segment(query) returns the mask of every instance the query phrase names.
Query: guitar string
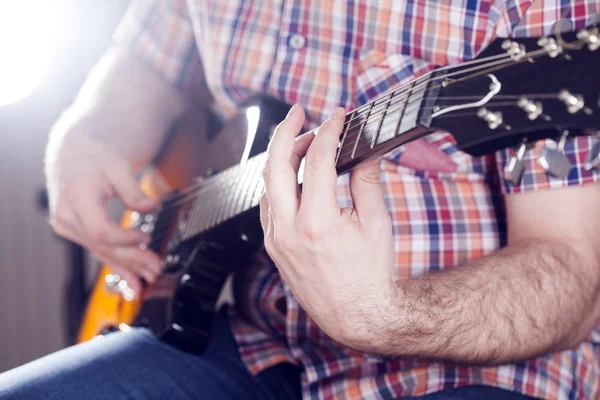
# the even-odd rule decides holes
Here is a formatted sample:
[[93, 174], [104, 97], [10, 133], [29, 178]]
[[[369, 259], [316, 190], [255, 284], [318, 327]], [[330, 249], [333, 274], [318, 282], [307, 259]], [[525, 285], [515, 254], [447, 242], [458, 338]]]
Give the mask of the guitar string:
[[[349, 112], [348, 116], [353, 115], [351, 119], [345, 122], [344, 125], [351, 123], [353, 119], [358, 122], [357, 113], [359, 118], [366, 114], [367, 109], [373, 104], [382, 99], [390, 96], [390, 93], [386, 93], [371, 101]], [[398, 95], [402, 95], [420, 85], [436, 80], [445, 78], [451, 74], [469, 72], [460, 70], [449, 74], [436, 77], [409, 88], [405, 88], [420, 79], [422, 79], [425, 75], [418, 78], [396, 90], [406, 89]], [[372, 109], [368, 120], [364, 120], [355, 125], [344, 128], [345, 131], [350, 131], [361, 124], [366, 123], [370, 120], [375, 118], [382, 113], [372, 113]], [[374, 107], [373, 109], [385, 107], [397, 98], [397, 92], [391, 92], [396, 95], [389, 98], [388, 103], [381, 103]], [[185, 192], [193, 191], [195, 187], [202, 186], [202, 182], [195, 184], [189, 186]], [[410, 94], [419, 94], [426, 90], [426, 88], [421, 91], [412, 93]], [[508, 58], [508, 55], [500, 55], [504, 58]], [[492, 56], [491, 59], [500, 58], [497, 56]], [[449, 66], [446, 68], [455, 68], [458, 66]], [[489, 65], [484, 65], [477, 68], [484, 68]], [[405, 102], [401, 104], [409, 104], [412, 102], [408, 100], [408, 103]], [[185, 195], [182, 191], [178, 191], [181, 195]], [[313, 132], [317, 129], [314, 129], [308, 132]], [[487, 57], [486, 59], [479, 60], [481, 61], [487, 60]], [[460, 64], [461, 68], [464, 64]]]
[[[498, 107], [515, 106], [519, 103], [515, 102], [491, 102], [485, 105], [492, 107]], [[443, 115], [437, 118], [453, 117], [451, 116], [461, 117], [464, 115], [472, 116], [477, 114], [474, 111], [469, 113], [455, 113]], [[527, 97], [530, 98], [557, 98], [557, 95], [541, 94], [528, 94]], [[231, 181], [233, 183], [224, 187], [212, 187], [210, 191], [218, 189], [222, 191], [228, 189], [232, 186], [234, 186], [237, 181]], [[507, 95], [504, 97], [509, 98], [518, 99], [521, 95]], [[244, 195], [244, 193], [238, 193], [237, 195], [238, 197], [233, 199], [233, 201], [240, 201], [239, 195]], [[231, 199], [232, 194], [235, 198], [236, 194], [234, 193], [226, 193], [227, 197]], [[183, 200], [174, 205], [172, 203], [171, 206], [176, 206], [185, 203], [185, 200]], [[158, 230], [153, 233], [156, 235], [162, 231], [170, 228], [167, 227], [162, 230]], [[460, 96], [456, 96], [456, 100], [460, 100]], [[431, 109], [434, 107], [426, 107], [423, 109]], [[239, 208], [239, 203], [236, 209]], [[480, 98], [479, 96], [474, 98]], [[162, 238], [158, 238], [159, 241]], [[372, 122], [377, 122], [375, 121], [369, 121]], [[246, 192], [246, 197], [248, 194]], [[205, 192], [201, 192], [204, 194]], [[227, 216], [223, 216], [226, 218]]]
[[[232, 195], [234, 197], [233, 201], [240, 201], [239, 195], [247, 197], [250, 193], [229, 193], [229, 189], [233, 186], [238, 183], [238, 181], [230, 180], [228, 184], [222, 186], [220, 185], [215, 185], [210, 187], [198, 194], [195, 198], [191, 199], [187, 195], [188, 199], [180, 199], [176, 202], [169, 204], [172, 208], [176, 208], [189, 201], [194, 200], [200, 196], [213, 191], [218, 190], [224, 193], [230, 199]], [[515, 106], [519, 103], [515, 101], [516, 102], [491, 102], [485, 105], [491, 107], [496, 107]], [[527, 94], [527, 98], [557, 98], [557, 94], [547, 94]], [[456, 116], [459, 117], [463, 114], [455, 113], [439, 116], [438, 118]], [[365, 123], [365, 126], [378, 121], [370, 120]], [[365, 145], [360, 147], [370, 147], [368, 143], [365, 140]], [[154, 236], [161, 232], [161, 229], [153, 233]], [[392, 113], [400, 108], [396, 106], [396, 109], [390, 109]], [[256, 176], [250, 178], [250, 181], [257, 180]], [[519, 98], [521, 95], [516, 95], [512, 98]], [[455, 100], [460, 100], [460, 96], [456, 96]], [[435, 107], [426, 107], [423, 109], [431, 109]], [[466, 113], [471, 116], [477, 113]], [[211, 210], [213, 215], [217, 210]], [[505, 97], [511, 97], [509, 94]], [[236, 210], [240, 207], [237, 205]], [[416, 104], [412, 104], [413, 108]], [[344, 153], [342, 154], [346, 155], [349, 153]], [[201, 232], [204, 229], [200, 229]]]
[[[235, 193], [229, 193], [230, 187], [239, 182], [230, 180], [231, 183], [224, 185], [215, 185], [204, 190], [199, 194], [205, 194], [210, 191], [213, 191], [218, 189], [226, 194], [229, 200], [233, 196], [233, 201], [240, 201], [239, 196], [244, 194], [243, 192], [236, 195]], [[172, 199], [169, 205], [172, 208], [177, 207], [186, 202], [192, 196], [188, 195], [189, 196], [181, 196], [184, 198]], [[557, 98], [557, 94], [527, 94], [527, 97], [532, 99], [541, 98]], [[517, 105], [517, 102], [491, 102], [487, 104], [489, 107], [500, 106], [513, 106]], [[523, 95], [505, 95], [504, 98], [513, 98], [513, 99], [521, 97]], [[397, 104], [388, 111], [391, 113], [397, 111], [400, 105]], [[365, 126], [368, 126], [370, 123], [375, 122], [373, 118], [365, 122]], [[461, 100], [461, 96], [456, 96], [451, 100]], [[360, 147], [363, 148], [369, 146], [365, 141], [365, 145]], [[426, 107], [422, 109], [430, 109], [434, 107]], [[349, 153], [342, 153], [341, 157], [346, 155]], [[414, 111], [410, 109], [409, 114]], [[457, 115], [453, 113], [448, 116]], [[443, 115], [439, 117], [446, 117]], [[475, 96], [476, 99], [480, 98]], [[411, 105], [415, 106], [416, 104]]]
[[[193, 196], [197, 198], [200, 194], [204, 194], [215, 189], [225, 189], [214, 185], [203, 190], [202, 184], [199, 184], [197, 190], [196, 188], [189, 190], [187, 194], [182, 195], [166, 200], [165, 205], [168, 201], [171, 209], [177, 207], [181, 204], [196, 199], [185, 199], [185, 197], [191, 197], [193, 191], [198, 191], [197, 196]], [[487, 68], [491, 65], [494, 66], [500, 64], [496, 62], [494, 63], [490, 63], [474, 68], [470, 68], [466, 70], [461, 70], [427, 80], [418, 84], [419, 86], [432, 81], [445, 78], [450, 75], [454, 75], [480, 69]], [[516, 64], [538, 56], [547, 54], [545, 50], [539, 50], [525, 54], [521, 60], [514, 60], [510, 58], [512, 60], [500, 65], [501, 68]], [[472, 74], [447, 83], [452, 84], [463, 80], [470, 79], [483, 73], [486, 73], [490, 71], [488, 70], [476, 74]], [[347, 114], [349, 115], [365, 109], [375, 103], [376, 103], [377, 99], [374, 100]], [[362, 122], [366, 125], [380, 114], [380, 112], [372, 117], [370, 116]], [[413, 90], [418, 85], [410, 85], [410, 82], [407, 86], [412, 86], [401, 92], [403, 94]], [[390, 96], [390, 92], [379, 97], [379, 99], [384, 98], [387, 96], [390, 97], [388, 101], [388, 106], [393, 100], [393, 96]], [[407, 97], [407, 101], [399, 105], [408, 107], [412, 103]], [[415, 102], [419, 101], [419, 105], [422, 99], [414, 100]], [[447, 68], [456, 68], [457, 66], [450, 66]], [[153, 233], [153, 237], [156, 237], [156, 234], [160, 232]], [[414, 80], [413, 83], [420, 79], [421, 77]], [[352, 117], [348, 122], [349, 123], [352, 121]], [[380, 106], [381, 106], [386, 103], [381, 103]], [[462, 67], [461, 63], [458, 67]], [[426, 88], [421, 91], [428, 90]], [[453, 96], [457, 98], [461, 96]], [[229, 189], [232, 185], [228, 185]], [[349, 130], [352, 130], [356, 125]], [[504, 58], [508, 58], [505, 55]], [[364, 113], [360, 114], [364, 116]], [[310, 131], [314, 133], [314, 130]], [[436, 86], [440, 87], [441, 85]], [[166, 208], [163, 208], [164, 211]], [[436, 87], [432, 87], [431, 89]], [[402, 89], [400, 88], [396, 90]], [[390, 112], [388, 108], [388, 112]]]
[[[509, 59], [510, 57], [507, 53], [497, 55], [475, 60], [473, 60], [456, 65], [452, 65], [441, 67], [426, 73], [405, 84], [391, 92], [394, 94], [394, 98], [406, 93], [410, 90], [414, 90], [414, 87], [409, 87], [414, 83], [427, 77], [433, 72], [456, 68], [461, 68], [468, 65], [477, 64], [489, 61], [491, 61], [503, 58]], [[352, 114], [355, 116], [360, 113], [359, 117], [363, 115], [362, 111], [364, 111], [371, 106], [370, 105], [390, 95], [390, 91], [382, 94], [363, 105], [349, 112], [348, 116]], [[194, 190], [194, 187], [203, 185], [201, 180], [200, 182], [192, 184], [187, 187], [183, 190], [181, 190], [177, 193], [180, 193]], [[421, 83], [428, 83], [433, 80], [442, 79], [448, 75], [443, 75]], [[385, 103], [381, 103], [376, 107], [385, 106]], [[345, 122], [345, 124], [349, 124], [351, 120]], [[456, 72], [465, 72], [461, 70]], [[486, 66], [481, 66], [482, 68]]]

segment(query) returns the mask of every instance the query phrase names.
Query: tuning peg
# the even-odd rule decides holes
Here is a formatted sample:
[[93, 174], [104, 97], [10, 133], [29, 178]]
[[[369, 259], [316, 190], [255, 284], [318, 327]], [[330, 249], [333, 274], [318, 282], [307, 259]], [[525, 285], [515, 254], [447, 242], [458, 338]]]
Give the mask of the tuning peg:
[[600, 29], [593, 27], [595, 28], [590, 28], [586, 30], [583, 30], [577, 33], [577, 38], [582, 41], [586, 43], [590, 51], [594, 51], [600, 48]]
[[525, 142], [522, 142], [518, 148], [515, 156], [511, 158], [507, 166], [505, 167], [503, 176], [505, 180], [515, 186], [519, 185], [523, 174], [524, 168], [524, 163], [523, 159], [527, 146]]
[[493, 112], [482, 106], [477, 112], [477, 116], [482, 119], [488, 123], [489, 128], [493, 130], [499, 127], [503, 122], [503, 117], [501, 112]]
[[592, 148], [589, 153], [585, 164], [584, 165], [584, 169], [588, 171], [589, 171], [599, 166], [600, 166], [600, 141], [596, 140], [596, 142]]
[[577, 95], [571, 94], [568, 90], [564, 89], [558, 93], [558, 99], [564, 103], [567, 107], [568, 113], [574, 114], [581, 110], [584, 106], [584, 99], [582, 95], [578, 94]]
[[543, 107], [541, 102], [537, 102], [529, 100], [526, 96], [521, 96], [518, 101], [518, 107], [525, 111], [527, 115], [530, 120], [534, 120], [538, 118], [543, 112]]
[[555, 149], [546, 147], [542, 152], [542, 154], [539, 159], [539, 162], [546, 172], [554, 177], [565, 178], [568, 174], [571, 168], [571, 164], [570, 162], [564, 153], [564, 147], [568, 138], [569, 132], [565, 131], [562, 135]]

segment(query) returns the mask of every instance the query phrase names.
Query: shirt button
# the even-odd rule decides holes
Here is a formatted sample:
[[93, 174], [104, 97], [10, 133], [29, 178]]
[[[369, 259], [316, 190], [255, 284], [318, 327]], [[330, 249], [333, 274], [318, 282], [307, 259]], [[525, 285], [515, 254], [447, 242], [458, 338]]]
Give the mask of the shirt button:
[[303, 48], [306, 44], [306, 39], [303, 35], [296, 33], [290, 36], [288, 41], [289, 45], [292, 49], [299, 50]]

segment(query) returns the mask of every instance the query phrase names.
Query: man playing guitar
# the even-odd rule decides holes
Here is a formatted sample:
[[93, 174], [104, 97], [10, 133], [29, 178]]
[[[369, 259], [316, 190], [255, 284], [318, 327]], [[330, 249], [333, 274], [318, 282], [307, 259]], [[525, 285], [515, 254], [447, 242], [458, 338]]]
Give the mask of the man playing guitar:
[[[0, 399], [101, 397], [145, 399], [248, 398], [397, 398], [600, 399], [600, 223], [600, 171], [583, 167], [596, 139], [582, 136], [566, 143], [563, 151], [574, 163], [567, 178], [550, 177], [536, 160], [546, 143], [540, 142], [524, 153], [525, 175], [514, 185], [503, 174], [512, 149], [476, 158], [458, 150], [449, 134], [435, 133], [336, 178], [335, 157], [346, 111], [353, 109], [437, 66], [471, 60], [495, 37], [545, 36], [562, 17], [575, 29], [583, 28], [600, 9], [598, 0], [468, 1], [288, 1], [140, 0], [133, 3], [116, 34], [114, 44], [92, 72], [78, 97], [53, 128], [48, 145], [46, 164], [52, 224], [57, 233], [83, 245], [114, 268], [138, 292], [141, 278], [153, 283], [160, 271], [160, 258], [143, 246], [150, 238], [140, 231], [123, 229], [108, 218], [105, 201], [115, 197], [132, 209], [145, 213], [158, 206], [138, 188], [133, 172], [151, 162], [169, 126], [185, 112], [190, 101], [231, 115], [247, 98], [260, 92], [296, 105], [277, 129], [269, 148], [261, 210], [266, 249], [236, 275], [236, 305], [219, 312], [213, 324], [211, 344], [202, 355], [187, 354], [167, 345], [140, 328], [76, 346], [0, 375]], [[317, 135], [296, 137], [304, 127], [321, 124]], [[297, 173], [306, 154], [302, 191], [297, 188]]]

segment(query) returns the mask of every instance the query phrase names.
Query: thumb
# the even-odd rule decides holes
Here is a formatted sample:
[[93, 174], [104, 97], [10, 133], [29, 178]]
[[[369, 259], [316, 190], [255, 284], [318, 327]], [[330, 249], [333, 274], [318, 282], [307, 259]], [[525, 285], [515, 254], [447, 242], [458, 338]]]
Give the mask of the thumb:
[[380, 183], [381, 167], [381, 158], [378, 159], [368, 162], [353, 170], [350, 179], [350, 190], [354, 205], [354, 208], [361, 222], [366, 222], [388, 214], [383, 198], [383, 191]]
[[149, 212], [158, 206], [158, 202], [150, 198], [144, 194], [135, 178], [134, 173], [128, 165], [118, 167], [114, 167], [107, 171], [106, 172], [107, 177], [116, 195], [124, 204], [126, 206], [138, 212]]

